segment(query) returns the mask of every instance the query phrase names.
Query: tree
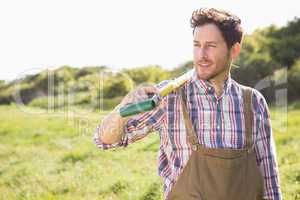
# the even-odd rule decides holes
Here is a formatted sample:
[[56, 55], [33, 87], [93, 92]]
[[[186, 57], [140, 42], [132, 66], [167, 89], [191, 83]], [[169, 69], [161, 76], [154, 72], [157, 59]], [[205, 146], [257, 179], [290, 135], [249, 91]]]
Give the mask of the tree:
[[286, 26], [279, 28], [272, 26], [266, 29], [266, 35], [269, 39], [268, 47], [270, 54], [275, 61], [279, 63], [283, 66], [290, 68], [300, 56], [300, 18], [295, 17], [294, 20], [290, 21]]
[[137, 85], [143, 84], [146, 83], [154, 84], [170, 78], [170, 73], [166, 70], [162, 69], [160, 66], [154, 65], [156, 66], [147, 66], [130, 69], [126, 69], [121, 72], [123, 72], [129, 75], [135, 83]]

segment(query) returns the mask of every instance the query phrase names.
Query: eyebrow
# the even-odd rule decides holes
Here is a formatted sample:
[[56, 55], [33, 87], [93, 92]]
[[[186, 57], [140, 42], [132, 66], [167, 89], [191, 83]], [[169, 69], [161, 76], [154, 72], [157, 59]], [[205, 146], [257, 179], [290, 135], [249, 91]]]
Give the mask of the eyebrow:
[[[205, 43], [212, 44], [217, 44], [217, 41], [208, 41]], [[199, 41], [195, 40], [193, 40], [193, 43], [199, 43]]]

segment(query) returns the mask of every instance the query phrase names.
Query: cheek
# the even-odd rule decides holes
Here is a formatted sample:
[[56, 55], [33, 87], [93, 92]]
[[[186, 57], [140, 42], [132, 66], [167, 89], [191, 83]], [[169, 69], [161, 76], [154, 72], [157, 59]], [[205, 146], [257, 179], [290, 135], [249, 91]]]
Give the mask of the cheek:
[[217, 55], [215, 51], [209, 50], [211, 51], [207, 51], [206, 54], [207, 58], [209, 58], [211, 60], [215, 60], [216, 56]]
[[226, 52], [220, 52], [217, 56], [216, 58], [217, 62], [224, 64], [225, 63], [228, 61], [228, 54], [227, 56]]
[[215, 63], [219, 63], [224, 61], [226, 58], [226, 53], [223, 53], [225, 52], [218, 49], [216, 49], [209, 51], [207, 54], [209, 59], [215, 62]]
[[199, 48], [194, 48], [193, 50], [193, 54], [194, 58], [198, 59], [200, 56], [200, 52]]

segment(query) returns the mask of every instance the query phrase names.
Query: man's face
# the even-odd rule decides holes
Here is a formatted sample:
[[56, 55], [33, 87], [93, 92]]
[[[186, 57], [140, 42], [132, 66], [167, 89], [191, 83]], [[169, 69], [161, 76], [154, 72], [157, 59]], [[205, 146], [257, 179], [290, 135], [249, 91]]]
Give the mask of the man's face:
[[193, 50], [194, 58], [194, 65], [200, 79], [208, 80], [209, 81], [216, 80], [220, 81], [225, 79], [230, 69], [230, 57], [229, 51], [220, 31], [216, 25], [209, 23], [211, 24], [206, 24], [195, 28], [194, 35], [194, 52]]

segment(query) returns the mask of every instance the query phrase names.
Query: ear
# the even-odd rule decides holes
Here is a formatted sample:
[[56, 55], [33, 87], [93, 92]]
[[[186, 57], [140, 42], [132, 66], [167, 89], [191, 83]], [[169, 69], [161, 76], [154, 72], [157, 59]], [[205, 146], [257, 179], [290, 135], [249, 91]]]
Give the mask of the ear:
[[238, 56], [240, 52], [241, 48], [241, 44], [237, 42], [232, 46], [230, 54], [230, 56], [232, 60], [235, 60]]

